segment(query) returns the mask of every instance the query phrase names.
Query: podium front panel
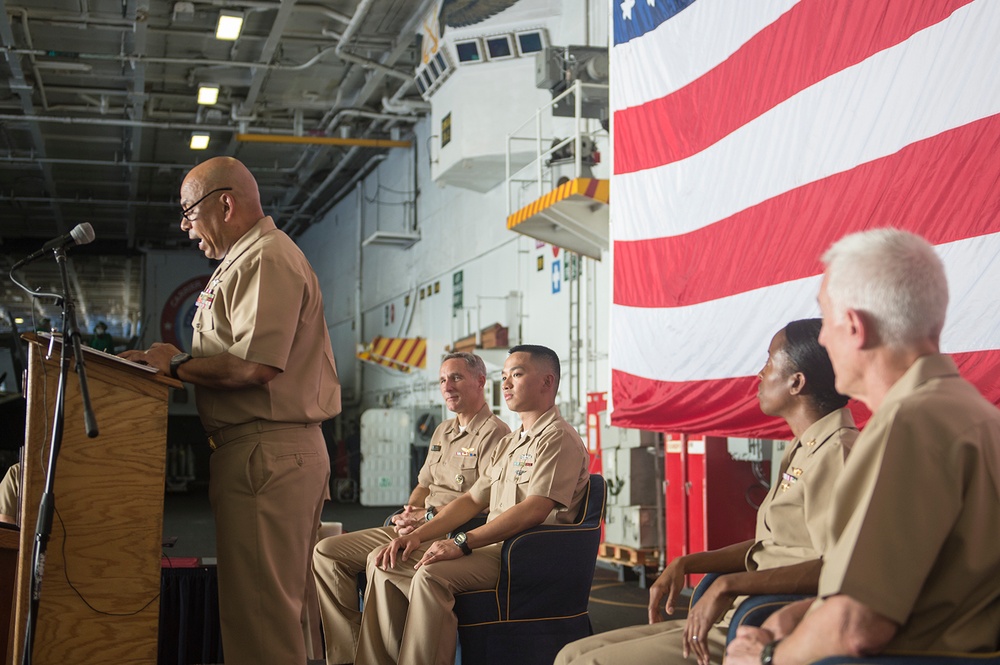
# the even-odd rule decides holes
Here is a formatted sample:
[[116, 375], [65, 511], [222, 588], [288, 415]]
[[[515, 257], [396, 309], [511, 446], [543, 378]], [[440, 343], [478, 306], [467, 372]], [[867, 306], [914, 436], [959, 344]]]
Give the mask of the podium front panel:
[[[88, 349], [85, 358], [89, 392], [99, 431], [97, 438], [86, 437], [78, 376], [71, 369], [66, 385], [65, 420], [54, 485], [55, 510], [42, 581], [33, 652], [33, 665], [120, 663], [155, 663], [157, 649], [168, 392], [178, 381], [145, 372], [108, 355]], [[58, 346], [52, 358], [46, 358], [47, 340], [29, 339], [29, 371], [21, 534], [14, 641], [14, 662], [19, 662], [23, 646], [30, 590], [30, 566], [39, 505], [49, 464], [50, 442], [59, 374]]]

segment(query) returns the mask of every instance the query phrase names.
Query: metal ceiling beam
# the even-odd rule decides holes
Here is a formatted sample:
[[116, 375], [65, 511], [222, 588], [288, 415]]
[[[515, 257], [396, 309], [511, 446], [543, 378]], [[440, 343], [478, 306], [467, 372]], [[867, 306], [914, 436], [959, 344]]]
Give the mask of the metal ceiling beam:
[[[149, 14], [149, 0], [128, 0], [127, 17], [134, 21], [134, 31], [125, 35], [126, 47], [132, 54], [142, 56], [146, 55], [147, 41], [147, 23], [139, 18]], [[141, 61], [132, 64], [133, 72], [129, 98], [131, 105], [129, 112], [130, 119], [142, 121], [144, 115], [145, 103], [146, 65]], [[130, 173], [129, 182], [129, 202], [126, 219], [126, 235], [128, 247], [136, 247], [136, 211], [131, 202], [136, 200], [138, 196], [140, 169], [128, 167]], [[127, 159], [141, 156], [143, 133], [140, 129], [129, 127], [124, 130], [124, 153]]]
[[[290, 72], [308, 69], [323, 60], [325, 56], [332, 53], [336, 54], [336, 46], [331, 46], [321, 50], [314, 56], [305, 62], [295, 65], [285, 65], [270, 63], [199, 58], [180, 58], [91, 53], [72, 53], [73, 57], [82, 60], [113, 61], [133, 64], [141, 61], [148, 64], [182, 65], [248, 68]], [[402, 72], [369, 60], [362, 59], [364, 66], [373, 68], [385, 74], [404, 80], [412, 80], [412, 73]], [[43, 50], [27, 48], [16, 48], [6, 44], [0, 51], [8, 54], [52, 57], [53, 53]]]
[[235, 140], [241, 142], [317, 145], [352, 146], [380, 148], [388, 148], [397, 147], [408, 148], [412, 145], [410, 141], [379, 139], [330, 137], [316, 136], [285, 136], [265, 134], [236, 134]]
[[[265, 66], [270, 65], [275, 52], [281, 41], [282, 35], [291, 17], [295, 0], [283, 0], [272, 24], [271, 29], [258, 58], [258, 63]], [[239, 115], [252, 115], [259, 94], [269, 72], [267, 69], [254, 69], [252, 78], [247, 95], [241, 106], [242, 111]]]
[[[21, 105], [23, 116], [35, 116], [36, 111], [32, 97], [33, 87], [27, 83], [19, 58], [16, 54], [9, 52], [16, 44], [6, 5], [6, 0], [0, 0], [0, 39], [7, 51], [6, 56], [10, 73], [9, 86], [18, 96]], [[27, 128], [31, 138], [34, 152], [40, 157], [46, 157], [46, 145], [39, 126], [36, 122], [28, 122]], [[53, 196], [57, 196], [57, 190], [51, 169], [48, 165], [42, 164], [41, 169], [44, 182], [47, 192]], [[59, 234], [66, 233], [65, 223], [61, 210], [58, 206], [53, 209]], [[11, 119], [20, 119], [20, 116], [12, 116]]]
[[[346, 111], [351, 111], [350, 107], [362, 108], [368, 104], [368, 100], [376, 96], [382, 98], [385, 70], [396, 72], [392, 67], [413, 43], [417, 27], [434, 0], [422, 0], [393, 41], [393, 46], [379, 60], [380, 67], [372, 69], [373, 74], [365, 83], [350, 103], [336, 103], [320, 126], [326, 134], [332, 133], [342, 118], [347, 117]], [[302, 160], [302, 174], [284, 196], [281, 202], [283, 206], [291, 206], [304, 189], [305, 185], [324, 164], [321, 160], [323, 153], [314, 148], [311, 158]], [[337, 45], [337, 52], [342, 57], [351, 37], [357, 32], [372, 0], [362, 0]], [[298, 219], [306, 214], [306, 208], [315, 197], [315, 193], [322, 190], [325, 184], [314, 190], [304, 203], [297, 206], [293, 219]], [[331, 173], [339, 173], [354, 155], [350, 152], [340, 158]], [[396, 94], [402, 93], [412, 85], [413, 77], [412, 73], [406, 76]], [[366, 133], [374, 132], [384, 120], [376, 119], [368, 128]], [[400, 115], [394, 120], [409, 121], [409, 116]], [[328, 177], [324, 182], [333, 182]], [[296, 228], [303, 226], [297, 223]]]

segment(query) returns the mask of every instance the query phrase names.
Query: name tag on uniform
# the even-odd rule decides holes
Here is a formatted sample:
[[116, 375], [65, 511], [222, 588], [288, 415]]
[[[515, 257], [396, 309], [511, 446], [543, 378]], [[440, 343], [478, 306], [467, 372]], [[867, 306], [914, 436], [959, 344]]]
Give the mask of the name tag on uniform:
[[432, 452], [436, 452], [441, 450], [441, 445], [432, 445], [430, 449]]

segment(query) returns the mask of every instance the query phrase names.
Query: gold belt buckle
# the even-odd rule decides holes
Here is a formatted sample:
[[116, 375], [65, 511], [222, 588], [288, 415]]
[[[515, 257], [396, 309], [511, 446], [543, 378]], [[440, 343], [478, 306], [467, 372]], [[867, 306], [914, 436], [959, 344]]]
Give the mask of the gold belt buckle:
[[213, 451], [217, 449], [217, 445], [214, 440], [213, 437], [209, 436], [208, 439], [208, 443], [210, 447]]

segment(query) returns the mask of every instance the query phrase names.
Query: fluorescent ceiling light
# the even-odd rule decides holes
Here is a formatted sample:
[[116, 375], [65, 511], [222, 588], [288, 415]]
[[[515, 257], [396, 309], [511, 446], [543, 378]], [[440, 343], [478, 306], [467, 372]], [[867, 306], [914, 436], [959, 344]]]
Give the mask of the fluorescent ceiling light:
[[92, 66], [86, 63], [73, 61], [41, 60], [35, 60], [33, 66], [39, 69], [69, 72], [91, 72]]
[[15, 324], [17, 324], [19, 325], [24, 323], [24, 319], [21, 317], [16, 317], [14, 320]]
[[213, 105], [217, 103], [220, 89], [218, 85], [214, 84], [200, 84], [198, 91], [197, 103], [201, 105]]
[[225, 40], [234, 41], [239, 37], [244, 19], [241, 13], [226, 10], [222, 10], [219, 16], [216, 33], [216, 38], [220, 40]]
[[207, 148], [211, 137], [207, 134], [199, 133], [195, 133], [191, 135], [190, 149], [195, 150], [203, 150]]

